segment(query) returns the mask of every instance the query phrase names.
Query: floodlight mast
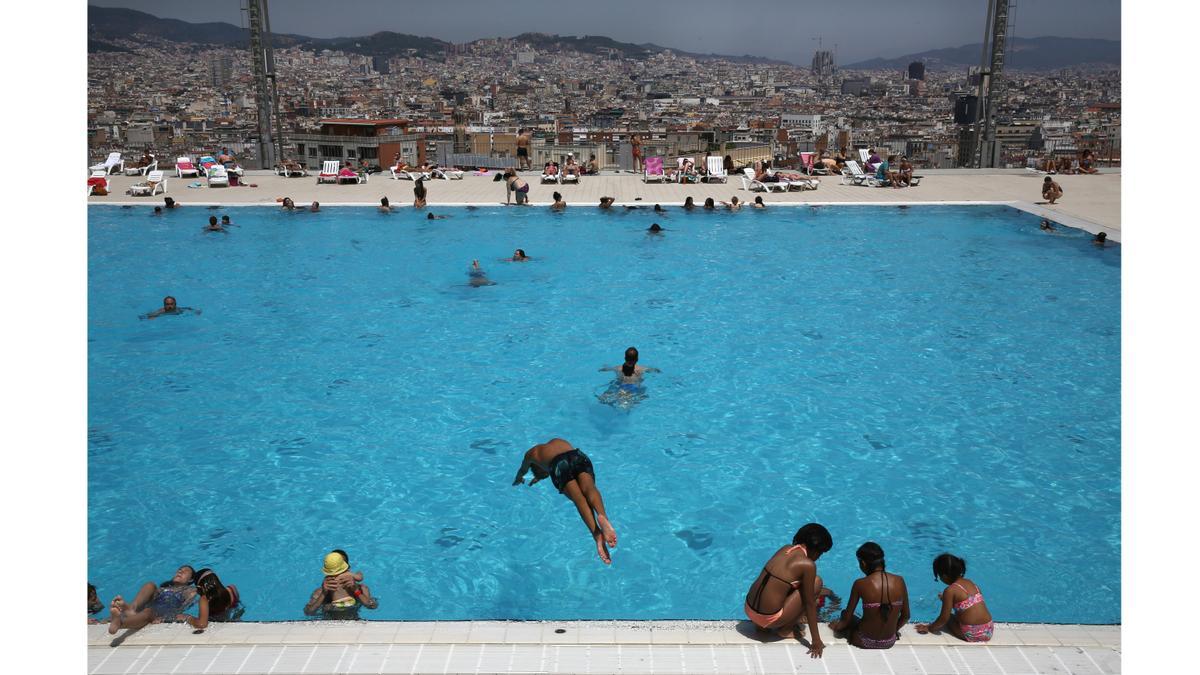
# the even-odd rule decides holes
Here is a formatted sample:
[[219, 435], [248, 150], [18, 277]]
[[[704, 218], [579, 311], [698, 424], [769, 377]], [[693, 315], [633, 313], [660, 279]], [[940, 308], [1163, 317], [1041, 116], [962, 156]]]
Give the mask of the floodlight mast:
[[273, 51], [271, 43], [267, 0], [247, 0], [244, 9], [248, 17], [250, 46], [253, 71], [256, 87], [256, 100], [258, 115], [258, 152], [262, 168], [270, 168], [276, 165], [283, 156], [283, 137], [278, 102]]

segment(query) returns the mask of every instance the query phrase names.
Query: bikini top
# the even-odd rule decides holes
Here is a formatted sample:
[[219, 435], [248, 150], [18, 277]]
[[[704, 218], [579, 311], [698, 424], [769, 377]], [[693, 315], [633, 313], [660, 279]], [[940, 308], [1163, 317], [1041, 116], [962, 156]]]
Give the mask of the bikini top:
[[863, 601], [863, 608], [880, 608], [885, 615], [890, 611], [891, 606], [903, 606], [903, 600], [891, 601], [887, 600], [888, 595], [887, 590], [887, 573], [883, 570], [883, 589], [884, 601], [871, 603]]
[[[975, 594], [968, 593], [968, 597], [960, 602], [954, 604], [954, 608], [958, 611], [963, 611], [984, 601], [981, 594], [978, 590]], [[956, 582], [952, 585], [956, 586], [967, 593], [966, 589]]]
[[[794, 589], [799, 590], [800, 582], [799, 580], [789, 582], [771, 573], [765, 565], [763, 571], [766, 575], [754, 596], [751, 609], [755, 611], [759, 611], [761, 607], [760, 603], [762, 594], [768, 581], [774, 579], [784, 582]], [[785, 556], [789, 555], [793, 552], [798, 549], [802, 550], [807, 558], [807, 548], [803, 545], [793, 545], [784, 552]]]

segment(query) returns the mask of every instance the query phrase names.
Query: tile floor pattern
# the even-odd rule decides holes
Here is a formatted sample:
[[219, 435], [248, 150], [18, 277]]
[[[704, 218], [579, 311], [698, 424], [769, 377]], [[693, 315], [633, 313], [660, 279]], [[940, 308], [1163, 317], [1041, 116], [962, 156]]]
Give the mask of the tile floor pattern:
[[908, 630], [894, 649], [883, 651], [857, 650], [821, 631], [827, 646], [823, 660], [809, 659], [804, 645], [794, 641], [760, 642], [745, 622], [596, 622], [323, 622], [215, 624], [201, 634], [177, 625], [151, 626], [115, 640], [102, 625], [88, 627], [88, 673], [98, 674], [261, 674], [298, 675], [302, 673], [683, 673], [786, 673], [924, 675], [1108, 674], [1121, 672], [1120, 626], [1000, 624], [992, 644], [971, 646], [946, 636], [920, 636]]

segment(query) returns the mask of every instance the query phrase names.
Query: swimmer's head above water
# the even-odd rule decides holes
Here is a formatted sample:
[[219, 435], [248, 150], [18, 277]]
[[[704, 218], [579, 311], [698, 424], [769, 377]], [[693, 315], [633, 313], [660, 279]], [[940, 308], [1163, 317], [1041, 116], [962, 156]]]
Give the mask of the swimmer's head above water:
[[663, 228], [657, 223], [653, 223], [648, 229], [649, 232], [655, 233], [663, 231]]
[[176, 299], [172, 296], [166, 296], [163, 300], [163, 312], [173, 312], [177, 310], [177, 303]]
[[624, 357], [625, 361], [621, 369], [622, 374], [626, 376], [631, 376], [635, 373], [639, 355], [638, 350], [632, 346], [625, 350]]

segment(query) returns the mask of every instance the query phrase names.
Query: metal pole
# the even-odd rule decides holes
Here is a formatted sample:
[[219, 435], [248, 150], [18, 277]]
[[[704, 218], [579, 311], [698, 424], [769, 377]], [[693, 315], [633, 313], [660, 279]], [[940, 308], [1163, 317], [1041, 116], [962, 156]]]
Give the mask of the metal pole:
[[277, 157], [281, 159], [285, 157], [284, 146], [284, 140], [277, 94], [276, 71], [273, 55], [273, 47], [271, 43], [271, 32], [269, 18], [268, 0], [261, 0], [264, 29], [265, 56], [267, 77], [270, 85], [271, 107], [273, 118], [275, 133], [274, 137], [277, 151]]

